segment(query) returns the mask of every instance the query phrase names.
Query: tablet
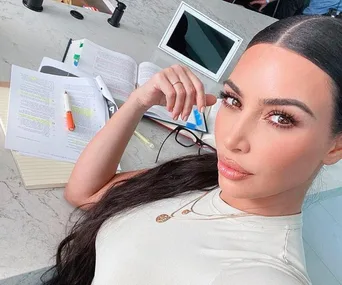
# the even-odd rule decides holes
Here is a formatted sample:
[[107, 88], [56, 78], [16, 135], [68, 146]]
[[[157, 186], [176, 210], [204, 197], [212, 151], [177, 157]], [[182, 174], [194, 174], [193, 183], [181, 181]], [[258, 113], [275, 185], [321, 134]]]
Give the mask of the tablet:
[[242, 42], [242, 38], [232, 32], [209, 18], [184, 2], [182, 2], [176, 12], [169, 26], [160, 42], [158, 47], [162, 50], [171, 55], [192, 68], [202, 73], [208, 77], [218, 82], [227, 68]]

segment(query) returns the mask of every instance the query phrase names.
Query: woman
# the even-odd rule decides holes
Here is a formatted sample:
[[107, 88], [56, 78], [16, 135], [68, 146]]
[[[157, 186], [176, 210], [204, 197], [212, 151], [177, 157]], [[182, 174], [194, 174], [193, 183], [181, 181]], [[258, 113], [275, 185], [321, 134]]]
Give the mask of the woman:
[[131, 94], [130, 98], [90, 143], [78, 161], [65, 191], [65, 197], [72, 204], [86, 209], [83, 217], [74, 227], [71, 233], [59, 246], [55, 276], [45, 284], [92, 285], [123, 284], [181, 284], [288, 285], [311, 284], [306, 272], [301, 233], [302, 226], [301, 207], [307, 190], [322, 166], [336, 163], [342, 156], [342, 61], [340, 55], [342, 48], [342, 22], [334, 18], [300, 16], [277, 22], [256, 35], [229, 78], [224, 84], [222, 93], [223, 101], [217, 116], [215, 129], [217, 153], [179, 158], [151, 169], [115, 175], [119, 161], [134, 130], [145, 111], [154, 105], [165, 105], [175, 118], [179, 116], [186, 120], [194, 103], [200, 109], [215, 102], [215, 97], [204, 94], [202, 83], [185, 67], [175, 66], [162, 71], [143, 86]]

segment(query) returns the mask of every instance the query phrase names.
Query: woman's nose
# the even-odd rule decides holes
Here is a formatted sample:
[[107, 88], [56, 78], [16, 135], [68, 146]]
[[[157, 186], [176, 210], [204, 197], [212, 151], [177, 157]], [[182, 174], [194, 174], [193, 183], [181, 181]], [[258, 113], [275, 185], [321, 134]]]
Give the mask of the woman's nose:
[[240, 120], [234, 123], [233, 123], [231, 127], [227, 132], [224, 139], [224, 144], [227, 149], [231, 151], [237, 153], [235, 152], [248, 153], [250, 150], [250, 143], [248, 139], [249, 133], [250, 133], [247, 120], [243, 121], [244, 120]]

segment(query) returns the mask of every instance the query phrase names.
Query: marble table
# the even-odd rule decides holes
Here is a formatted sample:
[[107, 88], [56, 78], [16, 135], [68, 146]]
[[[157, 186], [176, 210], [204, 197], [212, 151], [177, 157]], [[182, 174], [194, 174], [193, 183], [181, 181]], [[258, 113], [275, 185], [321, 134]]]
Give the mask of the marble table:
[[[0, 81], [10, 81], [10, 65], [15, 64], [26, 68], [37, 69], [44, 55], [60, 61], [69, 38], [78, 39], [86, 38], [108, 48], [128, 54], [138, 61], [151, 60], [163, 67], [173, 64], [175, 60], [157, 49], [157, 45], [181, 0], [129, 0], [125, 1], [128, 6], [118, 30], [107, 23], [108, 15], [76, 7], [86, 18], [82, 21], [72, 18], [69, 13], [71, 7], [48, 0], [44, 0], [44, 11], [40, 14], [24, 8], [20, 0], [0, 0]], [[53, 258], [58, 242], [65, 236], [70, 213], [74, 210], [63, 198], [63, 189], [51, 189], [26, 191], [23, 187], [20, 176], [10, 152], [4, 149], [4, 133], [0, 133], [0, 280], [12, 276], [47, 266], [53, 263]], [[242, 37], [244, 42], [226, 73], [230, 72], [252, 36], [275, 20], [220, 0], [189, 0], [188, 3]], [[132, 138], [122, 160], [123, 171], [153, 166], [157, 151], [146, 148], [136, 137]], [[158, 148], [168, 132], [149, 121], [142, 121], [137, 129], [153, 141]], [[170, 140], [165, 146], [161, 159], [164, 160], [190, 152], [196, 153], [196, 149], [187, 150]], [[210, 91], [218, 90], [220, 85], [202, 77], [201, 78]]]

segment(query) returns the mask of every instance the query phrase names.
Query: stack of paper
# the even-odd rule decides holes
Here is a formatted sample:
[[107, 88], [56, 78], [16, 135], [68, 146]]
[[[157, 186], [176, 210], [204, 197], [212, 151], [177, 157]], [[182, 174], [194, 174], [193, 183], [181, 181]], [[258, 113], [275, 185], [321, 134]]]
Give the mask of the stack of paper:
[[[69, 178], [74, 165], [75, 164], [70, 163], [38, 158], [21, 155], [18, 153], [13, 151], [12, 153], [22, 178], [25, 189], [37, 189], [61, 187], [65, 186]], [[9, 88], [0, 87], [0, 119], [1, 127], [6, 135], [8, 110], [9, 96]]]
[[[76, 162], [79, 156], [85, 147], [95, 135], [105, 124], [108, 117], [108, 112], [105, 101], [96, 84], [94, 79], [86, 78], [76, 78], [55, 76], [14, 66], [12, 68], [7, 133], [6, 131], [5, 148], [39, 157], [53, 159], [70, 162]], [[76, 126], [75, 131], [69, 131], [66, 126], [66, 114], [64, 106], [64, 94], [66, 91], [69, 95], [74, 119]]]
[[[0, 121], [6, 136], [5, 141], [5, 148], [12, 150], [13, 155], [23, 179], [24, 184], [27, 189], [54, 187], [60, 187], [65, 185], [70, 175], [73, 165], [87, 144], [105, 124], [108, 117], [108, 110], [106, 101], [96, 80], [92, 78], [86, 78], [64, 77], [46, 74], [18, 67], [13, 65], [11, 77], [11, 88], [1, 88], [0, 101]], [[70, 132], [66, 127], [64, 103], [64, 91], [69, 93], [76, 129]]]

